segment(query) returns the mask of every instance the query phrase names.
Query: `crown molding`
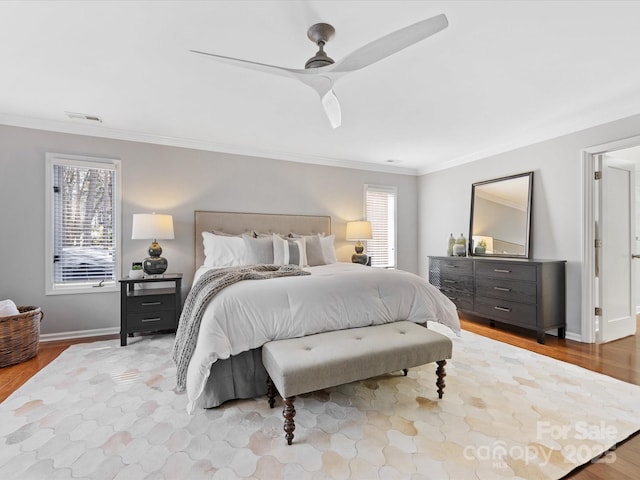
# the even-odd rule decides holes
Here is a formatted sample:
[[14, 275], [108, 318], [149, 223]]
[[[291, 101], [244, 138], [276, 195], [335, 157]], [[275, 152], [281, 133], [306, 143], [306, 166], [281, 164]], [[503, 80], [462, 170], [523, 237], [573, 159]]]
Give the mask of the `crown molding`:
[[0, 113], [0, 124], [11, 126], [61, 133], [80, 135], [184, 148], [222, 153], [287, 161], [292, 162], [388, 173], [414, 176], [418, 176], [418, 170], [391, 165], [362, 162], [344, 159], [255, 148], [251, 147], [200, 140], [159, 135], [142, 132], [122, 130], [105, 127], [101, 124], [97, 125], [85, 124], [78, 121], [62, 121], [18, 116]]

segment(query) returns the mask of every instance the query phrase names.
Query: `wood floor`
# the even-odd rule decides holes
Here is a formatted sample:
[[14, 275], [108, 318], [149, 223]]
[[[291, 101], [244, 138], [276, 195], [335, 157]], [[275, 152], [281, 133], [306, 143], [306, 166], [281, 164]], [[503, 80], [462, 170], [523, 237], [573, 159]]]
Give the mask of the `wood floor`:
[[[548, 334], [544, 346], [537, 343], [535, 334], [502, 326], [491, 328], [486, 320], [468, 317], [462, 319], [462, 325], [465, 330], [558, 359], [632, 383], [640, 385], [640, 334], [603, 345], [585, 344], [569, 340], [561, 340]], [[635, 480], [640, 477], [640, 435], [637, 434], [618, 446], [614, 452], [616, 460], [612, 463], [590, 463], [576, 470], [566, 477], [573, 480]], [[31, 377], [46, 366], [71, 344], [118, 338], [118, 334], [114, 336], [41, 343], [38, 354], [35, 358], [17, 365], [0, 368], [0, 402], [4, 400]], [[638, 403], [638, 413], [640, 416], [640, 397]]]

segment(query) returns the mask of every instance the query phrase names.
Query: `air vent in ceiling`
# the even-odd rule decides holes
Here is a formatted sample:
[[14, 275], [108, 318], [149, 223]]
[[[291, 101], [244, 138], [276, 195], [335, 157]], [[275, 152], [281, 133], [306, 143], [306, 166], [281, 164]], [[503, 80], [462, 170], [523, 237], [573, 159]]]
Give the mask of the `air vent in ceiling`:
[[102, 119], [96, 115], [93, 115], [81, 113], [65, 111], [65, 114], [71, 119], [77, 120], [81, 120], [96, 123], [102, 123]]

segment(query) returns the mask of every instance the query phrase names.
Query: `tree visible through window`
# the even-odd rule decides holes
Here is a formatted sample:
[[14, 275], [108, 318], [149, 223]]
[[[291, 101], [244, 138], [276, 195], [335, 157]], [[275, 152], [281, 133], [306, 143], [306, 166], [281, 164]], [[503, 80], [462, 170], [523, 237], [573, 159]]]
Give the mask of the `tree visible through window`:
[[48, 160], [50, 171], [50, 210], [52, 214], [50, 221], [51, 256], [46, 260], [52, 262], [49, 279], [49, 290], [73, 287], [86, 287], [115, 285], [116, 275], [117, 243], [117, 163], [88, 162], [67, 157], [51, 156]]
[[365, 211], [366, 219], [371, 222], [373, 239], [367, 241], [367, 253], [372, 256], [371, 265], [375, 267], [391, 268], [395, 268], [396, 264], [396, 203], [397, 191], [396, 187], [371, 185], [365, 185]]

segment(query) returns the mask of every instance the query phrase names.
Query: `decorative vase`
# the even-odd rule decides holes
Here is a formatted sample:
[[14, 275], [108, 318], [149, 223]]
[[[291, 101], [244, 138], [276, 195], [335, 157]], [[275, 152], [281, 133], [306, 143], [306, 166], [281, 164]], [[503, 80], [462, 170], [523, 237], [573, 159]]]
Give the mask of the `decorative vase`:
[[452, 256], [454, 255], [453, 250], [455, 243], [455, 238], [454, 238], [452, 233], [451, 232], [448, 242], [447, 256]]
[[455, 240], [455, 244], [453, 247], [453, 254], [456, 256], [466, 256], [466, 239], [462, 233], [459, 238]]

